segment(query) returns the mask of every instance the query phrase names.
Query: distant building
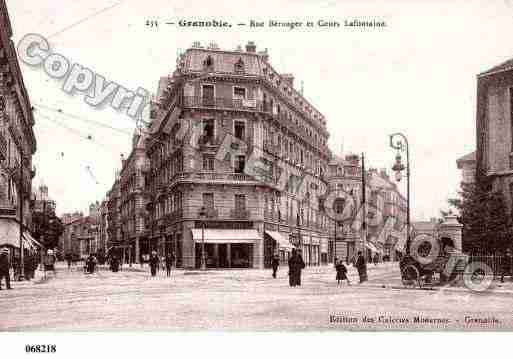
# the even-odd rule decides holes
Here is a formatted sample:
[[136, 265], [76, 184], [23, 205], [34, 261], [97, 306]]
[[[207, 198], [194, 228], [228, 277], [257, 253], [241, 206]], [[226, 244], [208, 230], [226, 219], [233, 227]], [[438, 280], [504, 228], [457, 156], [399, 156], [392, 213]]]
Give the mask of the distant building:
[[64, 255], [69, 254], [77, 255], [82, 259], [86, 258], [89, 254], [96, 254], [102, 249], [100, 245], [100, 232], [99, 228], [100, 216], [100, 206], [99, 201], [89, 206], [89, 216], [84, 216], [82, 212], [77, 212], [69, 214], [65, 214], [60, 218], [65, 228], [61, 238], [61, 250]]
[[462, 183], [472, 183], [475, 181], [476, 169], [476, 151], [468, 154], [456, 160], [458, 170], [461, 170], [461, 179]]

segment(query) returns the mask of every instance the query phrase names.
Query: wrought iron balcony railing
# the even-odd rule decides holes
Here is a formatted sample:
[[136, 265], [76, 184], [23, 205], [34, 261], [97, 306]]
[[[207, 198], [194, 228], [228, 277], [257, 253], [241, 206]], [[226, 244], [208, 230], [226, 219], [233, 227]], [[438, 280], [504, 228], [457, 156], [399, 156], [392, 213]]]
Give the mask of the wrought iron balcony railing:
[[246, 209], [234, 209], [230, 210], [230, 217], [233, 219], [249, 219], [250, 215], [250, 211]]
[[263, 103], [260, 101], [249, 99], [234, 98], [224, 97], [216, 97], [208, 98], [210, 97], [190, 96], [184, 96], [183, 107], [202, 107], [213, 108], [232, 109], [248, 111], [264, 111]]

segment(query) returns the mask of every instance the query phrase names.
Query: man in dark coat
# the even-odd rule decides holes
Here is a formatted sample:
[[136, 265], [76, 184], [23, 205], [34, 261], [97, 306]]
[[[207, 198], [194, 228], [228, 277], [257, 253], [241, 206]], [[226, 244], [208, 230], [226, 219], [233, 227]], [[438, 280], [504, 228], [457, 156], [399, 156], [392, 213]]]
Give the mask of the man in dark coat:
[[272, 259], [272, 263], [273, 275], [272, 273], [273, 278], [276, 278], [277, 271], [279, 266], [279, 257], [278, 255], [274, 255], [274, 257]]
[[172, 263], [173, 265], [174, 260], [174, 256], [172, 253], [168, 253], [165, 258], [165, 262], [166, 272], [167, 277], [169, 277], [171, 273]]
[[149, 262], [151, 274], [152, 277], [156, 276], [157, 269], [160, 261], [156, 252], [154, 251], [153, 251], [150, 258]]
[[118, 272], [119, 270], [119, 260], [116, 254], [115, 254], [111, 256], [110, 265], [112, 272]]
[[357, 268], [359, 276], [360, 282], [361, 283], [368, 280], [367, 279], [367, 268], [366, 261], [361, 251], [358, 251], [358, 257], [356, 261], [355, 266]]
[[305, 268], [305, 264], [303, 260], [301, 255], [298, 253], [296, 249], [293, 249], [292, 254], [289, 260], [289, 282], [290, 286], [301, 286], [301, 269]]
[[5, 278], [6, 286], [7, 289], [11, 289], [10, 282], [10, 275], [9, 271], [10, 267], [9, 258], [9, 251], [7, 248], [4, 248], [0, 249], [0, 290], [2, 289], [1, 286], [1, 282], [3, 278]]

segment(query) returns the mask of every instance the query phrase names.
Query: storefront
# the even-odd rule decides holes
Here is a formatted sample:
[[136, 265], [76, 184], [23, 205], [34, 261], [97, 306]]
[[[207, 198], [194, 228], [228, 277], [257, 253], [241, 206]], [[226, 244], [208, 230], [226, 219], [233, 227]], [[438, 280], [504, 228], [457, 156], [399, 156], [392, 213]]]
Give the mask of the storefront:
[[204, 244], [205, 263], [207, 268], [253, 268], [253, 264], [255, 247], [257, 241], [262, 241], [257, 231], [252, 229], [247, 230], [227, 229], [201, 229], [195, 228], [191, 230], [194, 243], [195, 259], [196, 268], [201, 268], [203, 245]]
[[272, 241], [273, 245], [274, 251], [273, 255], [278, 255], [281, 263], [287, 263], [290, 256], [291, 252], [294, 247], [290, 242], [288, 233], [282, 233], [274, 231], [265, 231], [266, 240]]

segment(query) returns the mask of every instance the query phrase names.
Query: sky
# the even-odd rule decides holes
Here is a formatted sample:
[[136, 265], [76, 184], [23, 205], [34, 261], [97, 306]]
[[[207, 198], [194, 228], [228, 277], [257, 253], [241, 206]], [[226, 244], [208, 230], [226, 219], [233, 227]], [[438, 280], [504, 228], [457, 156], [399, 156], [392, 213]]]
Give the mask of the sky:
[[[334, 153], [365, 153], [367, 166], [391, 169], [396, 153], [389, 146], [389, 134], [400, 131], [407, 136], [410, 144], [412, 219], [417, 220], [438, 216], [440, 209], [447, 209], [447, 200], [457, 193], [461, 176], [456, 166], [456, 159], [475, 150], [475, 131], [476, 75], [512, 57], [513, 45], [509, 36], [513, 31], [513, 0], [477, 1], [346, 0], [342, 1], [225, 1], [221, 2], [152, 0], [76, 0], [72, 2], [61, 0], [7, 0], [16, 45], [25, 34], [35, 33], [48, 37], [52, 51], [134, 91], [139, 87], [155, 92], [160, 77], [171, 73], [175, 67], [177, 53], [190, 47], [195, 40], [205, 44], [214, 41], [222, 48], [232, 49], [254, 40], [258, 51], [267, 47], [272, 65], [280, 73], [294, 73], [297, 90], [303, 82], [304, 95], [326, 118], [330, 136], [329, 145]], [[107, 107], [99, 109], [89, 106], [80, 91], [71, 96], [62, 91], [63, 81], [50, 78], [40, 67], [31, 67], [22, 63], [22, 72], [31, 101], [37, 108], [35, 112], [37, 151], [32, 160], [38, 171], [32, 185], [46, 184], [60, 214], [77, 210], [86, 211], [91, 202], [104, 199], [121, 164], [120, 156], [129, 154], [135, 122], [126, 115]], [[342, 23], [354, 19], [386, 21], [385, 29], [339, 28], [256, 28], [200, 29], [164, 25], [166, 21], [214, 19], [236, 23], [251, 21], [336, 21]], [[145, 25], [148, 20], [160, 22], [157, 28]], [[405, 181], [398, 184], [404, 193]], [[54, 109], [73, 115], [65, 116]]]

